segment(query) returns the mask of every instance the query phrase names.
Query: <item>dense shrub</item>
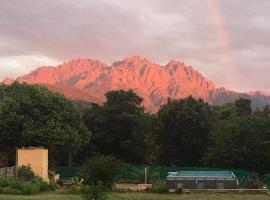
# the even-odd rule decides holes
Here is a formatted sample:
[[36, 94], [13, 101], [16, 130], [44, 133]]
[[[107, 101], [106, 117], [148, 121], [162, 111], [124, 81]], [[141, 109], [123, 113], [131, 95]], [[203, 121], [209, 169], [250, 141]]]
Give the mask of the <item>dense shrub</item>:
[[102, 182], [104, 185], [109, 186], [112, 182], [114, 176], [122, 169], [124, 165], [122, 161], [113, 156], [96, 155], [86, 161], [82, 166], [80, 170], [80, 176], [84, 179], [85, 183], [85, 184], [92, 185], [97, 185], [98, 182]]
[[31, 181], [35, 179], [35, 176], [33, 172], [30, 167], [31, 166], [21, 166], [20, 168], [19, 166], [17, 173], [17, 177], [23, 180], [27, 181]]
[[30, 181], [24, 181], [23, 179], [17, 178], [10, 178], [4, 179], [0, 178], [0, 193], [7, 194], [12, 194], [16, 195], [20, 194], [27, 195], [37, 194], [37, 193], [54, 189], [53, 186], [43, 181], [39, 178], [35, 178], [34, 180]]
[[153, 184], [151, 189], [148, 191], [155, 193], [161, 194], [165, 194], [169, 192], [169, 190], [167, 184], [164, 182], [158, 182]]
[[7, 180], [9, 179], [0, 178], [0, 188], [5, 187], [9, 186], [8, 185], [8, 181]]
[[18, 189], [22, 188], [24, 182], [20, 179], [16, 178], [10, 178], [4, 179], [0, 178], [0, 187], [4, 188], [9, 187], [13, 188]]
[[22, 185], [21, 191], [22, 189], [22, 194], [26, 195], [30, 195], [39, 193], [40, 192], [40, 188], [39, 184], [36, 183], [26, 182]]
[[18, 189], [16, 189], [9, 187], [5, 187], [7, 188], [2, 188], [2, 194], [6, 194], [21, 195], [22, 193], [22, 191]]
[[56, 189], [56, 185], [53, 183], [48, 183], [44, 181], [39, 177], [37, 177], [31, 182], [34, 183], [37, 185], [39, 185], [40, 189], [40, 192], [48, 191], [52, 191]]
[[95, 185], [89, 185], [84, 187], [82, 193], [82, 198], [86, 200], [106, 200], [107, 198], [106, 191], [106, 187], [101, 183], [103, 182], [99, 182]]

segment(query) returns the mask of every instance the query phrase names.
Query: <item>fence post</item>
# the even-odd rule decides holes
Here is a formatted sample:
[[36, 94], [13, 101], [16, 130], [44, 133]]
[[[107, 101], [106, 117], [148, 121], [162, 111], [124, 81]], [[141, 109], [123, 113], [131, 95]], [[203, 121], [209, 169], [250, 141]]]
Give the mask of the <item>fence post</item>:
[[144, 171], [145, 173], [145, 184], [147, 184], [147, 167], [146, 166]]

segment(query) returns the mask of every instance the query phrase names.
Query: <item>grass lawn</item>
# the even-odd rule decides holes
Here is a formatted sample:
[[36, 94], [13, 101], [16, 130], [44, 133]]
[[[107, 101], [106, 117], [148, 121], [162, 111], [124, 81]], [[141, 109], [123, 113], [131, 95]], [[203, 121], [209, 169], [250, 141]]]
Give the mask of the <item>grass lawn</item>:
[[[109, 193], [108, 196], [109, 196], [109, 200], [270, 200], [270, 196], [262, 195], [250, 195], [230, 194], [190, 194], [178, 195], [174, 194], [162, 195], [154, 194], [132, 193]], [[80, 196], [76, 195], [70, 195], [56, 194], [50, 193], [52, 194], [43, 194], [31, 196], [13, 195], [0, 195], [0, 200], [55, 200], [81, 200]]]

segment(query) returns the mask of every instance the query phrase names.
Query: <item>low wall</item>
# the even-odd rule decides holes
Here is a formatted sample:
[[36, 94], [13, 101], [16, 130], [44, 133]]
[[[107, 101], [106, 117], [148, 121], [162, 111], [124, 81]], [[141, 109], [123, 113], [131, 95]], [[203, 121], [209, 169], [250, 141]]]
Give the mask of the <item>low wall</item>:
[[[183, 193], [189, 194], [187, 193], [225, 193], [242, 194], [257, 194], [268, 195], [270, 194], [268, 189], [185, 189], [184, 188]], [[175, 192], [176, 191], [172, 189], [168, 190], [171, 192]]]
[[134, 192], [145, 191], [153, 186], [151, 185], [153, 184], [140, 184], [124, 183], [114, 183], [112, 187], [113, 191], [124, 192]]
[[10, 178], [16, 176], [16, 173], [17, 169], [15, 166], [13, 167], [0, 168], [0, 178]]

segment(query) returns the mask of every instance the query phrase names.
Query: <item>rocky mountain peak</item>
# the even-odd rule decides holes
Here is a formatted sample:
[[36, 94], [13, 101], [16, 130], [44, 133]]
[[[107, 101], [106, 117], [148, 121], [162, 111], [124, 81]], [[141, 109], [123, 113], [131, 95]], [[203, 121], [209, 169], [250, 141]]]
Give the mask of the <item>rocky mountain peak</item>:
[[[23, 76], [17, 78], [16, 80], [20, 82], [26, 82], [32, 84], [38, 84], [47, 85], [50, 90], [65, 94], [67, 98], [78, 100], [91, 101], [96, 103], [100, 103], [104, 102], [105, 98], [104, 94], [109, 91], [122, 89], [126, 90], [131, 89], [133, 90], [144, 99], [144, 105], [147, 110], [153, 112], [157, 111], [160, 106], [166, 102], [168, 98], [177, 99], [183, 98], [191, 95], [197, 98], [202, 98], [212, 103], [220, 103], [232, 101], [239, 97], [252, 98], [265, 104], [269, 101], [270, 105], [270, 95], [263, 98], [259, 98], [254, 94], [267, 95], [260, 92], [261, 93], [247, 94], [239, 93], [222, 88], [217, 88], [213, 82], [204, 77], [201, 73], [190, 66], [185, 65], [182, 61], [172, 60], [165, 66], [155, 63], [145, 58], [135, 55], [116, 62], [110, 65], [98, 60], [77, 58], [59, 65], [55, 67], [51, 66], [43, 66]], [[12, 83], [13, 79], [7, 78], [2, 83], [8, 84]]]
[[10, 77], [6, 77], [2, 82], [3, 84], [8, 85], [12, 84], [14, 81], [14, 79]]

